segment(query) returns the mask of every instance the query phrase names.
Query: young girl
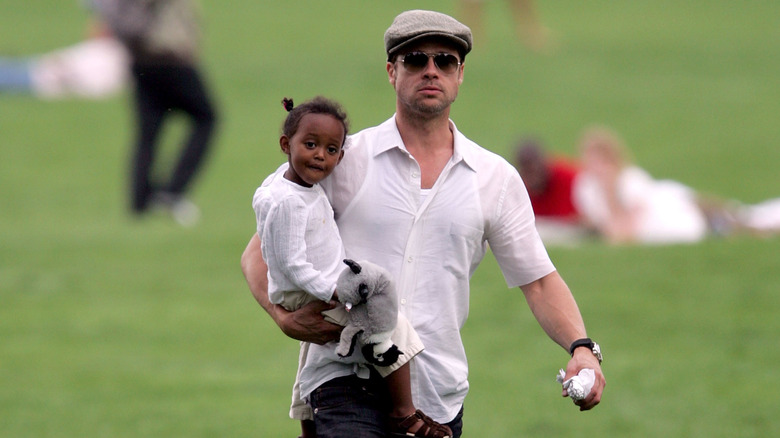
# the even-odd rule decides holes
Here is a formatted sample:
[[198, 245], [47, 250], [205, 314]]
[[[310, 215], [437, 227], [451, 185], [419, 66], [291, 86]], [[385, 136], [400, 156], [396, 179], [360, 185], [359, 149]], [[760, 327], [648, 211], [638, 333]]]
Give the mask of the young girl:
[[[343, 157], [348, 125], [346, 115], [337, 103], [321, 97], [317, 97], [295, 108], [291, 99], [283, 99], [284, 107], [289, 113], [283, 125], [279, 146], [288, 157], [288, 164], [267, 178], [255, 194], [253, 204], [257, 219], [257, 231], [262, 243], [263, 257], [268, 267], [268, 291], [270, 301], [291, 311], [317, 299], [327, 302], [334, 299], [336, 279], [342, 270], [345, 253], [331, 207], [325, 194], [318, 183], [328, 176]], [[403, 353], [396, 363], [389, 367], [375, 367], [387, 382], [391, 400], [390, 427], [393, 432], [411, 436], [444, 438], [451, 436], [450, 428], [437, 423], [415, 408], [411, 397], [409, 360], [422, 350], [422, 344], [407, 320], [399, 315], [399, 325], [392, 339]], [[302, 420], [302, 438], [316, 436], [312, 412], [302, 399], [300, 391], [300, 375], [307, 356], [309, 344], [302, 342], [290, 414], [292, 418]], [[346, 315], [343, 306], [322, 313], [326, 319], [336, 324], [345, 325]]]

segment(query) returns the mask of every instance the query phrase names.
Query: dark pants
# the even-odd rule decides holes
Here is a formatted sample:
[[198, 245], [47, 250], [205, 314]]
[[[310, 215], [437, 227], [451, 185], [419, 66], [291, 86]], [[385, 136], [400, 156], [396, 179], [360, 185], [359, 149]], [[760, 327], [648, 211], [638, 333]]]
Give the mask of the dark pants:
[[[372, 379], [366, 380], [351, 376], [334, 379], [324, 384], [313, 392], [310, 396], [310, 403], [314, 411], [314, 420], [318, 438], [383, 438], [387, 436], [386, 428], [387, 415], [390, 408], [389, 402], [390, 398], [386, 388], [386, 383], [377, 375], [372, 375]], [[462, 421], [463, 409], [459, 413], [453, 421], [446, 424], [452, 429], [454, 438], [459, 438], [462, 433]]]
[[[212, 140], [216, 119], [216, 114], [204, 84], [196, 68], [188, 65], [144, 65], [134, 64], [132, 70], [135, 83], [135, 106], [138, 128], [132, 165], [132, 189], [131, 206], [134, 212], [142, 212], [147, 208], [150, 197], [156, 191], [168, 192], [174, 195], [181, 195], [186, 189], [201, 166]], [[157, 185], [151, 181], [151, 173], [160, 132], [164, 121], [173, 111], [180, 111], [187, 115], [191, 123], [177, 162], [168, 181]]]

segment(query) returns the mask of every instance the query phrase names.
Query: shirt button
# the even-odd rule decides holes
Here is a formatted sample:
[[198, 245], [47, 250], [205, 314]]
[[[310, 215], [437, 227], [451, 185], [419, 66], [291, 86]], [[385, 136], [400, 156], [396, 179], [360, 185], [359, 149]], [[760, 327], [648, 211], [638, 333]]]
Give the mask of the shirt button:
[[405, 305], [407, 301], [405, 300], [407, 299], [401, 299], [401, 304], [404, 305]]
[[419, 177], [419, 173], [415, 171], [415, 172], [412, 173], [412, 177], [415, 178]]
[[407, 260], [408, 263], [412, 263], [413, 261], [413, 257], [411, 256], [409, 256]]

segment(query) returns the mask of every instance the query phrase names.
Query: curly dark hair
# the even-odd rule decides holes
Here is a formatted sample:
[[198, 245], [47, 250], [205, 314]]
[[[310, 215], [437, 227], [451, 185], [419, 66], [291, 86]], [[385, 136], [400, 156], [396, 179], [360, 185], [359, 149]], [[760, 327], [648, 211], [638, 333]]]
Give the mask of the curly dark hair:
[[343, 145], [349, 130], [349, 123], [346, 112], [342, 108], [340, 104], [334, 101], [321, 96], [316, 97], [295, 107], [292, 98], [284, 98], [281, 103], [289, 113], [282, 126], [282, 134], [288, 137], [292, 137], [297, 131], [300, 122], [304, 115], [309, 114], [326, 114], [332, 116], [342, 123], [344, 130], [344, 137], [341, 141]]

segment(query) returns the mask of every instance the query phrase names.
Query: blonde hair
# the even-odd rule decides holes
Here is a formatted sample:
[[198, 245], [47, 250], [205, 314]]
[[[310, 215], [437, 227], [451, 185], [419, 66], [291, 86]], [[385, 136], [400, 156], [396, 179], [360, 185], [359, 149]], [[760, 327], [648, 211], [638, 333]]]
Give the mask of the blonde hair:
[[588, 151], [595, 152], [616, 166], [623, 167], [631, 163], [633, 159], [622, 138], [613, 130], [605, 126], [599, 125], [592, 125], [584, 130], [580, 138], [579, 147], [581, 155]]

